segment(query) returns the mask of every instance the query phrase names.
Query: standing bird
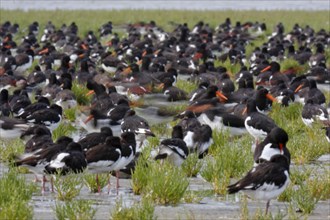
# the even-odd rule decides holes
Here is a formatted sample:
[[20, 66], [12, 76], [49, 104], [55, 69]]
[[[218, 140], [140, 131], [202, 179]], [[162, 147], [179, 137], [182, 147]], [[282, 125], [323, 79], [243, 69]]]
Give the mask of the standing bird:
[[109, 137], [113, 136], [113, 133], [111, 128], [109, 127], [102, 127], [100, 130], [100, 132], [93, 132], [88, 134], [79, 140], [78, 142], [82, 147], [83, 150], [86, 151], [91, 148], [99, 144], [104, 143], [107, 137]]
[[[96, 173], [96, 180], [98, 187], [98, 191], [100, 194], [100, 186], [98, 177], [98, 173], [107, 173], [114, 170], [115, 167], [121, 156], [121, 146], [120, 139], [119, 137], [111, 136], [112, 137], [107, 137], [105, 143], [102, 143], [91, 148], [86, 152], [86, 158], [88, 167], [88, 171], [92, 173]], [[110, 192], [110, 180], [108, 180], [108, 189]]]
[[275, 155], [269, 160], [271, 161], [266, 161], [252, 168], [242, 179], [237, 182], [233, 184], [228, 186], [228, 193], [231, 194], [238, 192], [242, 190], [249, 196], [259, 200], [267, 200], [266, 207], [266, 215], [268, 212], [269, 205], [271, 199], [278, 197], [286, 188], [290, 182], [289, 173], [289, 167], [290, 165], [288, 159], [283, 155]]
[[289, 151], [286, 146], [286, 144], [288, 141], [288, 135], [284, 129], [275, 126], [267, 136], [264, 141], [257, 145], [255, 150], [254, 153], [254, 157], [255, 165], [256, 165], [265, 161], [269, 161], [273, 157], [272, 156], [280, 154], [286, 156], [288, 160], [289, 164], [291, 160], [291, 156]]
[[71, 172], [76, 173], [82, 173], [87, 166], [87, 163], [81, 146], [80, 144], [73, 142], [72, 142], [66, 147], [65, 151], [59, 153], [53, 157], [49, 164], [45, 166], [45, 172], [48, 174], [55, 174], [59, 172], [62, 175], [64, 175]]
[[116, 164], [114, 169], [116, 173], [116, 180], [117, 178], [116, 187], [118, 193], [119, 183], [119, 171], [125, 167], [132, 162], [135, 157], [136, 149], [136, 145], [135, 134], [132, 132], [125, 132], [121, 134], [121, 155], [117, 163]]

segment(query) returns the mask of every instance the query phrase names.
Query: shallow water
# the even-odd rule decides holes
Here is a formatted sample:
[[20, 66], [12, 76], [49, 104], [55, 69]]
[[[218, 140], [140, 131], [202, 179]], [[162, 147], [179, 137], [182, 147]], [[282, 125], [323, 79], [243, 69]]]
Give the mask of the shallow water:
[[116, 0], [111, 0], [107, 1], [101, 0], [85, 0], [87, 1], [79, 0], [75, 1], [71, 0], [66, 1], [62, 0], [55, 1], [43, 0], [1, 0], [1, 9], [7, 9], [14, 10], [12, 9], [31, 10], [41, 9], [48, 10], [75, 10], [79, 9], [92, 10], [111, 10], [134, 9], [160, 9], [173, 10], [171, 9], [180, 10], [254, 10], [252, 9], [261, 10], [326, 10], [330, 8], [330, 2], [326, 0], [296, 0], [286, 1], [280, 0], [276, 1], [272, 0], [268, 1], [262, 0], [240, 0], [226, 1], [218, 0], [214, 1], [206, 0], [180, 0], [172, 0], [168, 1], [162, 0], [147, 1], [143, 0], [120, 1]]
[[[158, 219], [236, 219], [240, 218], [241, 208], [240, 198], [242, 194], [229, 195], [231, 196], [222, 197], [215, 195], [205, 197], [197, 203], [181, 203], [176, 206], [163, 206], [159, 205], [155, 207], [154, 217]], [[108, 196], [106, 186], [101, 194], [95, 193], [90, 193], [88, 188], [84, 185], [77, 199], [83, 199], [94, 200], [96, 211], [95, 219], [109, 219], [112, 211], [115, 207], [117, 200], [118, 202], [121, 198], [127, 208], [142, 198], [133, 194], [131, 188], [131, 179], [120, 179], [120, 187], [117, 195], [113, 186], [115, 186], [115, 177], [111, 177], [111, 190]], [[34, 219], [56, 219], [54, 210], [56, 203], [56, 195], [47, 190], [43, 196], [39, 192], [33, 196], [31, 201], [34, 211]], [[330, 200], [318, 202], [312, 214], [308, 216], [308, 219], [330, 219]], [[212, 190], [211, 184], [205, 181], [201, 176], [190, 178], [189, 190], [196, 191]], [[270, 212], [274, 215], [279, 212], [285, 215], [288, 213], [288, 203], [280, 202], [272, 199], [270, 207]], [[248, 200], [248, 209], [251, 216], [259, 209], [263, 212], [265, 208], [265, 201], [258, 201]], [[325, 166], [330, 169], [330, 155], [323, 155], [320, 159], [316, 160], [317, 164], [307, 165], [315, 168], [321, 167], [319, 165]], [[0, 162], [0, 177], [7, 171], [7, 167]], [[21, 174], [26, 176], [27, 181], [32, 181], [35, 177], [31, 174]], [[291, 169], [301, 169], [300, 166], [291, 165]], [[49, 182], [45, 185], [49, 187]], [[283, 218], [288, 220], [288, 217]]]

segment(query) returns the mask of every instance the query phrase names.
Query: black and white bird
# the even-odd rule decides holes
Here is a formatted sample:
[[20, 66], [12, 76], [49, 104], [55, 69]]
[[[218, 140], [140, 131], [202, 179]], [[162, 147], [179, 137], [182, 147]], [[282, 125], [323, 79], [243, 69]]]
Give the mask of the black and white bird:
[[136, 151], [136, 145], [135, 134], [132, 132], [125, 132], [121, 134], [121, 154], [119, 159], [116, 164], [114, 168], [114, 170], [116, 173], [116, 180], [117, 178], [116, 186], [117, 191], [119, 187], [119, 171], [124, 168], [133, 161]]
[[108, 117], [109, 117], [111, 121], [109, 122], [113, 125], [116, 125], [121, 123], [123, 119], [124, 118], [127, 111], [130, 110], [129, 102], [127, 99], [123, 98], [121, 98], [115, 105], [115, 106], [108, 111], [107, 116]]
[[127, 132], [132, 132], [136, 135], [137, 147], [136, 152], [141, 152], [143, 145], [143, 143], [147, 136], [153, 136], [154, 138], [155, 134], [151, 131], [148, 121], [140, 116], [138, 116], [134, 110], [130, 109], [126, 113], [124, 118], [121, 124], [121, 131], [122, 133]]
[[162, 140], [158, 149], [158, 152], [154, 159], [157, 160], [161, 160], [165, 159], [169, 161], [172, 164], [176, 166], [181, 166], [181, 165], [187, 157], [189, 153], [186, 143], [183, 140], [183, 133], [182, 126], [178, 125], [177, 125], [173, 127], [172, 136], [171, 138], [166, 139]]
[[25, 119], [32, 114], [37, 111], [43, 109], [49, 108], [50, 104], [50, 102], [48, 98], [40, 96], [39, 98], [38, 96], [37, 102], [33, 103], [32, 103], [24, 108], [19, 110], [17, 116], [15, 117]]
[[78, 142], [82, 147], [84, 151], [86, 151], [91, 148], [99, 144], [100, 144], [104, 143], [107, 137], [109, 137], [113, 136], [113, 133], [111, 128], [109, 127], [102, 127], [100, 130], [100, 132], [95, 132], [89, 133], [85, 136], [81, 138]]
[[191, 126], [185, 131], [184, 132], [184, 136], [183, 140], [184, 140], [189, 150], [189, 152], [196, 152], [198, 155], [199, 159], [202, 159], [208, 152], [208, 148], [213, 144], [212, 131], [211, 127], [206, 124], [204, 124], [200, 126]]
[[34, 112], [30, 115], [26, 117], [27, 122], [35, 124], [42, 124], [49, 128], [52, 131], [56, 129], [59, 125], [62, 119], [62, 107], [55, 104], [53, 104], [48, 108], [42, 109]]
[[259, 140], [263, 140], [272, 129], [277, 126], [273, 119], [272, 119], [268, 116], [258, 112], [256, 107], [256, 103], [254, 99], [249, 99], [247, 102], [247, 117], [245, 120], [245, 126], [250, 135], [254, 137], [256, 140], [256, 144], [258, 144]]
[[302, 120], [304, 123], [306, 125], [310, 127], [311, 127], [314, 122], [319, 121], [327, 121], [329, 120], [329, 116], [328, 112], [326, 108], [319, 104], [315, 103], [313, 99], [308, 99], [305, 104], [302, 110]]
[[287, 187], [290, 181], [289, 172], [289, 167], [290, 165], [287, 157], [283, 155], [275, 155], [269, 160], [271, 161], [266, 161], [254, 167], [241, 179], [237, 182], [233, 184], [228, 186], [228, 193], [231, 194], [236, 193], [242, 191], [252, 198], [259, 200], [266, 200], [266, 215], [268, 212], [270, 200], [275, 198], [279, 196]]
[[[96, 173], [96, 180], [98, 187], [99, 194], [101, 190], [98, 178], [98, 174], [101, 173], [109, 173], [109, 172], [114, 170], [121, 156], [121, 147], [120, 138], [116, 136], [110, 136], [112, 137], [107, 137], [105, 143], [100, 144], [95, 146], [91, 148], [85, 153], [86, 155], [87, 164], [88, 168], [88, 171], [92, 173]], [[108, 180], [108, 184], [110, 185], [110, 183]], [[110, 191], [110, 187], [109, 185], [109, 189]]]
[[14, 139], [20, 137], [20, 136], [23, 132], [29, 128], [29, 126], [24, 120], [7, 117], [0, 117], [0, 138], [3, 139]]
[[53, 157], [49, 164], [45, 166], [45, 173], [50, 174], [55, 174], [59, 173], [63, 175], [70, 173], [80, 173], [84, 171], [84, 170], [87, 166], [87, 162], [81, 146], [80, 144], [73, 142], [71, 142], [66, 148], [64, 151], [59, 153]]
[[[36, 125], [28, 129], [32, 129], [33, 135], [25, 144], [25, 153], [31, 153], [36, 151], [40, 149], [46, 145], [49, 144], [53, 143], [52, 135], [50, 131], [46, 126], [42, 125]], [[27, 134], [27, 132], [25, 132], [19, 137], [24, 138]]]
[[216, 129], [217, 130], [227, 130], [229, 131], [231, 135], [242, 135], [246, 133], [247, 131], [245, 127], [244, 121], [243, 117], [228, 113], [221, 108], [211, 108], [201, 113], [201, 114], [198, 118], [201, 123], [201, 124], [205, 124], [209, 125], [212, 129], [212, 130]]
[[273, 157], [272, 156], [280, 154], [286, 156], [288, 160], [289, 164], [291, 161], [291, 156], [286, 144], [289, 140], [287, 132], [283, 129], [275, 126], [267, 136], [264, 141], [257, 145], [255, 150], [254, 153], [254, 157], [255, 165], [256, 165], [265, 161], [269, 161]]
[[16, 66], [15, 72], [18, 72], [19, 74], [23, 73], [29, 68], [32, 66], [32, 63], [34, 59], [34, 51], [31, 49], [29, 49], [24, 52], [26, 53], [22, 53], [18, 54], [15, 56]]
[[73, 139], [69, 137], [65, 136], [61, 136], [63, 137], [58, 138], [55, 143], [46, 144], [41, 148], [32, 153], [27, 153], [23, 154], [20, 158], [15, 161], [14, 165], [16, 166], [20, 166], [27, 167], [30, 171], [34, 173], [36, 177], [36, 180], [38, 180], [38, 176], [42, 176], [42, 193], [44, 193], [45, 189], [45, 179], [46, 181], [44, 170], [45, 172], [45, 167], [49, 164], [53, 157], [64, 150], [67, 146], [67, 145], [73, 141]]

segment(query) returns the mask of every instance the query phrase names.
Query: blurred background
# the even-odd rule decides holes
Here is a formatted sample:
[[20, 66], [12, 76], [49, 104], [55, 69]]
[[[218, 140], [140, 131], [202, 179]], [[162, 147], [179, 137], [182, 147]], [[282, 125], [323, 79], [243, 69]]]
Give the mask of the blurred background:
[[46, 10], [75, 10], [79, 9], [92, 10], [109, 10], [113, 9], [117, 10], [126, 9], [165, 9], [170, 10], [174, 9], [181, 10], [254, 10], [252, 9], [261, 10], [330, 10], [330, 0], [290, 0], [292, 1], [274, 0], [269, 1], [267, 0], [240, 0], [228, 1], [216, 0], [212, 1], [208, 0], [171, 0], [167, 1], [163, 0], [155, 0], [151, 1], [139, 0], [124, 1], [116, 0], [57, 0], [0, 0], [0, 8], [14, 10], [14, 9], [29, 10], [43, 9]]

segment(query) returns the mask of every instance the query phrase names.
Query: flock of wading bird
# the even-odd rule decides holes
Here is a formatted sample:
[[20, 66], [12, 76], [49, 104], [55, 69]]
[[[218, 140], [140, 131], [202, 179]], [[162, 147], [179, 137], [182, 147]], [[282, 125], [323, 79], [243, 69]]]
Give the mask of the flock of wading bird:
[[[286, 144], [289, 139], [287, 132], [276, 124], [267, 114], [274, 102], [279, 102], [283, 109], [295, 102], [300, 102], [303, 106], [301, 114], [303, 122], [311, 128], [317, 120], [324, 124], [325, 132], [324, 140], [330, 141], [329, 105], [322, 90], [318, 86], [329, 86], [330, 74], [325, 51], [330, 43], [330, 33], [323, 29], [315, 30], [309, 26], [301, 27], [298, 23], [288, 30], [279, 22], [270, 35], [266, 35], [267, 27], [265, 23], [249, 22], [232, 24], [229, 17], [214, 29], [202, 20], [191, 28], [186, 24], [175, 24], [173, 32], [166, 32], [154, 22], [130, 24], [126, 26], [126, 33], [121, 37], [113, 31], [113, 25], [110, 21], [100, 26], [96, 33], [89, 31], [84, 37], [78, 36], [78, 27], [74, 22], [57, 27], [50, 21], [42, 28], [36, 21], [20, 32], [20, 26], [7, 21], [0, 25], [0, 112], [0, 139], [21, 138], [25, 140], [25, 154], [16, 157], [14, 165], [26, 167], [38, 176], [42, 176], [43, 193], [45, 189], [45, 175], [57, 173], [64, 174], [81, 172], [85, 170], [96, 174], [113, 172], [117, 174], [117, 190], [119, 171], [134, 172], [134, 164], [144, 147], [146, 137], [155, 135], [149, 127], [148, 118], [140, 117], [135, 110], [138, 98], [152, 96], [169, 104], [184, 103], [188, 106], [185, 111], [174, 116], [160, 110], [157, 117], [172, 116], [179, 121], [172, 129], [172, 137], [161, 140], [153, 159], [167, 160], [179, 167], [191, 152], [196, 152], [201, 160], [208, 152], [208, 148], [213, 144], [212, 134], [213, 130], [228, 130], [232, 136], [248, 133], [255, 138], [254, 165], [244, 178], [227, 187], [229, 193], [243, 191], [257, 199], [267, 200], [267, 212], [270, 200], [280, 195], [289, 183], [290, 154]], [[52, 133], [63, 120], [63, 110], [87, 104], [87, 114], [82, 113], [84, 119], [77, 123], [87, 131], [87, 135], [76, 140], [68, 136], [61, 136], [53, 143]], [[71, 89], [74, 83], [89, 90], [87, 95], [92, 97], [90, 103], [79, 102]], [[179, 76], [197, 84], [198, 88], [189, 94], [175, 86]], [[247, 57], [246, 46], [263, 35], [266, 41]], [[292, 58], [299, 66], [281, 70], [280, 62]], [[237, 73], [230, 73], [221, 62], [228, 62], [241, 67]], [[121, 128], [117, 135], [113, 133], [114, 127]], [[20, 39], [14, 40], [17, 33], [24, 36]]]

